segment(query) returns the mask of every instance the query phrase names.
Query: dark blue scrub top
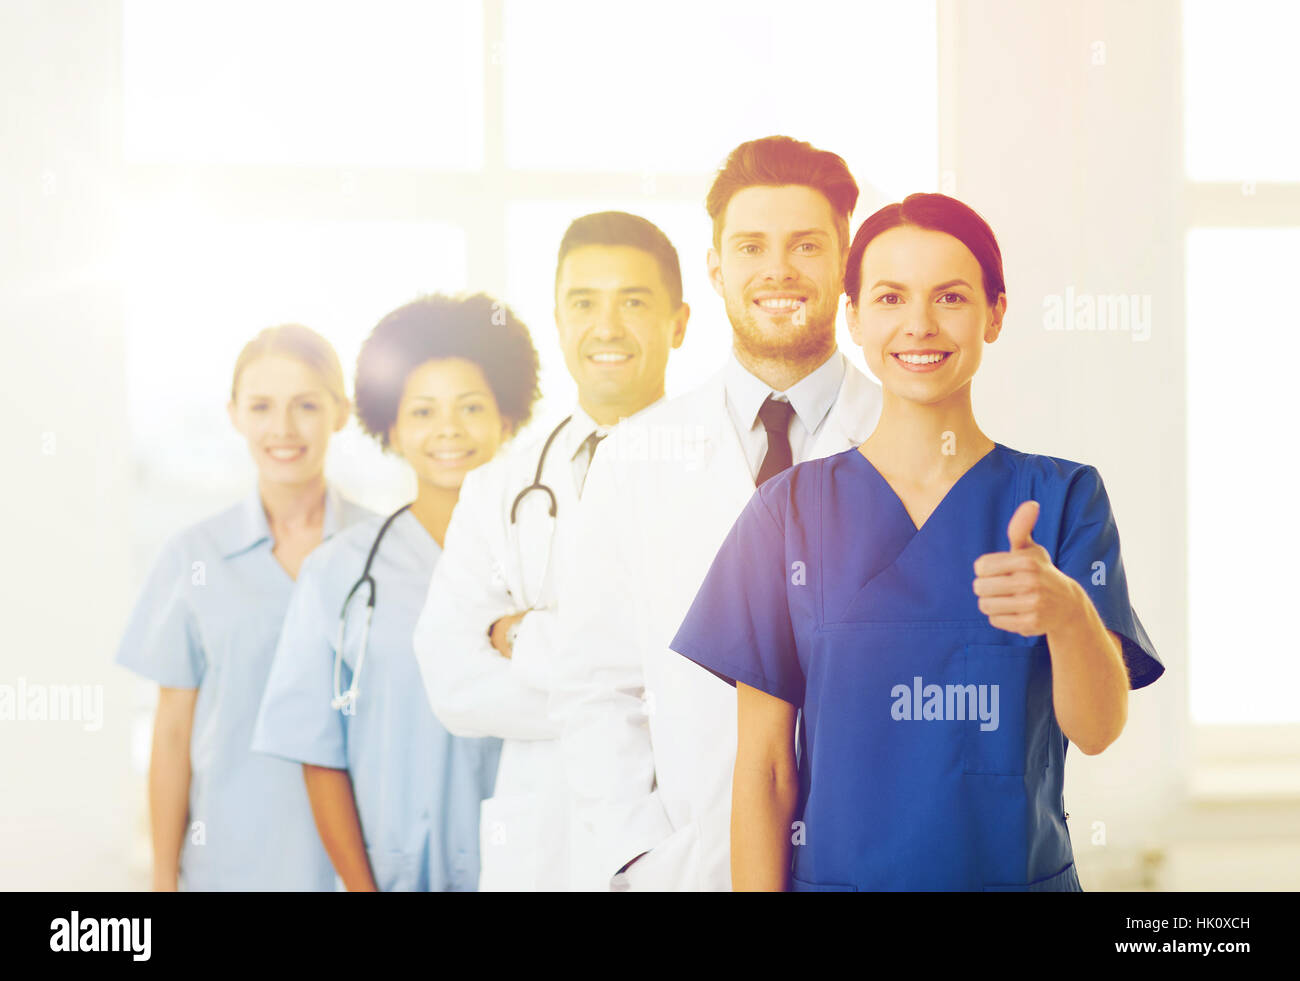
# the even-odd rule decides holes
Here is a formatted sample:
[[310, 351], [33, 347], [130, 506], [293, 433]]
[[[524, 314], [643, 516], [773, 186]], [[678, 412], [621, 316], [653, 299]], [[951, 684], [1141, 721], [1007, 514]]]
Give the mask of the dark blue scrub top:
[[1020, 502], [1035, 499], [1041, 507], [1032, 535], [1060, 570], [1084, 587], [1106, 628], [1119, 635], [1133, 690], [1154, 682], [1165, 669], [1130, 604], [1117, 528], [1097, 469], [1057, 458], [1027, 454], [998, 445], [965, 473], [918, 531], [892, 488], [856, 448], [791, 468], [763, 484], [734, 524], [670, 647], [731, 683], [741, 681], [801, 708], [800, 793], [793, 874], [793, 888], [815, 890], [1079, 889], [1063, 808], [1062, 780], [1066, 745], [1052, 707], [1051, 664], [1045, 636], [1025, 637], [990, 626], [972, 589], [974, 561], [982, 554], [1009, 550], [1005, 528]]

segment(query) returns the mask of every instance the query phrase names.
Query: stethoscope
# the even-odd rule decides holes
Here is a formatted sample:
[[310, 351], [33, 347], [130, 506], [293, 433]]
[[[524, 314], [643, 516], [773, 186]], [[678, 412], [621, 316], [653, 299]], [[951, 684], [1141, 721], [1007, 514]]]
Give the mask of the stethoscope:
[[[340, 615], [335, 653], [333, 680], [334, 696], [331, 701], [331, 708], [342, 711], [346, 715], [354, 715], [358, 692], [358, 684], [368, 645], [368, 637], [376, 601], [376, 584], [371, 572], [371, 567], [384, 536], [396, 518], [412, 506], [408, 503], [391, 514], [384, 522], [379, 530], [369, 551], [361, 576], [352, 587], [343, 603]], [[365, 618], [362, 627], [360, 648], [351, 683], [346, 693], [340, 690], [343, 659], [343, 648], [348, 609], [354, 597], [363, 587], [368, 587]]]
[[557, 514], [557, 499], [552, 489], [541, 481], [544, 465], [550, 448], [560, 432], [572, 419], [571, 415], [563, 419], [552, 431], [545, 442], [539, 457], [533, 482], [521, 490], [514, 499], [510, 513], [510, 523], [514, 526], [517, 522], [517, 510], [522, 500], [530, 493], [536, 491], [543, 491], [549, 498], [549, 516], [555, 518]]
[[[334, 660], [332, 709], [340, 710], [346, 715], [354, 715], [358, 692], [358, 685], [368, 646], [368, 636], [376, 602], [376, 584], [371, 572], [371, 567], [384, 536], [396, 518], [411, 507], [408, 503], [391, 514], [380, 528], [369, 551], [361, 576], [352, 587], [344, 600], [340, 614]], [[360, 648], [348, 691], [341, 691], [341, 675], [343, 660], [343, 649], [348, 610], [353, 599], [363, 587], [367, 587], [366, 612], [362, 627]], [[554, 490], [540, 480], [550, 448], [560, 432], [573, 419], [570, 415], [557, 424], [546, 440], [539, 458], [533, 482], [521, 490], [514, 499], [510, 513], [510, 525], [517, 525], [517, 511], [521, 502], [532, 492], [541, 491], [549, 498], [548, 515], [553, 519], [557, 517], [558, 503]], [[556, 525], [553, 520], [543, 585], [549, 573]], [[518, 539], [516, 534], [517, 557], [522, 569], [522, 556]]]
[[[548, 502], [547, 512], [550, 519], [550, 532], [544, 568], [536, 599], [540, 600], [549, 580], [557, 526], [558, 501], [553, 489], [541, 480], [547, 456], [557, 436], [572, 419], [571, 415], [561, 420], [550, 433], [539, 456], [533, 481], [515, 496], [510, 511], [510, 524], [513, 530], [516, 564], [516, 568], [522, 572], [524, 565], [522, 547], [522, 535], [519, 530], [517, 517], [519, 506], [529, 494], [539, 491], [546, 495]], [[536, 601], [528, 607], [535, 610]]]

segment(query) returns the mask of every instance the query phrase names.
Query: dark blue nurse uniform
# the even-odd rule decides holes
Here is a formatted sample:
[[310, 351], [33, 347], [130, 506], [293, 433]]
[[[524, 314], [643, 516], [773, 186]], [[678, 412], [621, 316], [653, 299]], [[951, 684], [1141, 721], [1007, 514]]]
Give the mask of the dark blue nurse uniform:
[[741, 681], [801, 708], [799, 817], [792, 873], [795, 890], [1079, 890], [1063, 806], [1065, 739], [1053, 713], [1051, 661], [1045, 636], [1025, 637], [990, 626], [971, 587], [979, 555], [1009, 550], [1005, 528], [1019, 504], [1031, 499], [1041, 504], [1033, 535], [1057, 567], [1084, 587], [1106, 628], [1119, 634], [1132, 689], [1153, 683], [1165, 669], [1130, 604], [1116, 525], [1100, 475], [1094, 467], [996, 446], [958, 480], [919, 530], [888, 483], [857, 449], [798, 465], [763, 484], [734, 524], [670, 647], [731, 683]]

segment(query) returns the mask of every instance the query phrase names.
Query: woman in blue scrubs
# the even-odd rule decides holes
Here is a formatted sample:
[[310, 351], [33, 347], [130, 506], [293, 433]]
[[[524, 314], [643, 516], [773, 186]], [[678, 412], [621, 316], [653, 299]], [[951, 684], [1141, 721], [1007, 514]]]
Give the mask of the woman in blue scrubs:
[[[537, 392], [538, 360], [527, 331], [508, 309], [483, 294], [459, 300], [436, 295], [422, 298], [387, 315], [374, 329], [359, 354], [355, 384], [358, 417], [366, 432], [411, 464], [418, 486], [415, 500], [388, 518], [365, 521], [336, 536], [306, 562], [289, 610], [258, 721], [253, 749], [302, 764], [318, 830], [344, 887], [351, 891], [473, 891], [477, 889], [480, 803], [492, 794], [501, 740], [453, 738], [432, 714], [414, 655], [412, 637], [465, 473], [490, 459], [503, 441], [528, 420]], [[367, 568], [372, 579], [348, 597]], [[367, 626], [367, 596], [373, 596], [373, 614]], [[340, 646], [340, 611], [347, 613]]]
[[879, 426], [861, 447], [787, 470], [763, 484], [731, 530], [671, 647], [738, 687], [739, 738], [733, 785], [732, 870], [733, 888], [816, 890], [1079, 890], [1063, 806], [1064, 757], [1069, 742], [1094, 755], [1117, 739], [1126, 720], [1128, 691], [1152, 683], [1164, 670], [1129, 600], [1117, 529], [1100, 475], [1092, 466], [1013, 450], [986, 437], [973, 418], [970, 390], [986, 344], [997, 340], [1006, 306], [1000, 250], [988, 225], [964, 204], [942, 195], [918, 193], [867, 218], [851, 245], [845, 281], [850, 330], [885, 392]]
[[368, 514], [327, 487], [322, 470], [330, 437], [344, 425], [350, 413], [339, 360], [328, 342], [303, 326], [289, 325], [266, 329], [246, 345], [236, 362], [228, 413], [247, 443], [258, 474], [257, 486], [244, 501], [180, 533], [167, 544], [147, 580], [120, 645], [117, 662], [160, 684], [149, 776], [155, 890], [320, 890], [333, 888], [332, 868], [313, 830], [311, 811], [299, 770], [250, 751], [253, 726], [294, 581], [304, 557], [326, 537]]

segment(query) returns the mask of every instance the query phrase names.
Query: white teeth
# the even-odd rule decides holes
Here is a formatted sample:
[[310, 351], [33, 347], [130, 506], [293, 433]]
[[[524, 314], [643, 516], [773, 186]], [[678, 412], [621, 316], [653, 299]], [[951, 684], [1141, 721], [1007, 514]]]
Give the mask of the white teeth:
[[268, 453], [274, 458], [280, 460], [289, 460], [297, 458], [301, 453], [302, 449], [283, 449], [278, 448], [274, 449], [268, 449]]
[[935, 363], [944, 359], [947, 355], [944, 353], [935, 353], [933, 354], [916, 355], [910, 354], [895, 354], [897, 358], [905, 363], [917, 365]]
[[588, 356], [594, 361], [611, 363], [624, 361], [630, 359], [631, 355], [627, 353], [607, 352], [600, 352]]
[[443, 461], [452, 461], [462, 459], [470, 455], [470, 451], [467, 450], [463, 451], [447, 451], [435, 452], [431, 454], [435, 459]]
[[802, 300], [787, 298], [765, 298], [757, 301], [758, 305], [766, 310], [775, 311], [780, 311], [791, 310], [803, 304]]

